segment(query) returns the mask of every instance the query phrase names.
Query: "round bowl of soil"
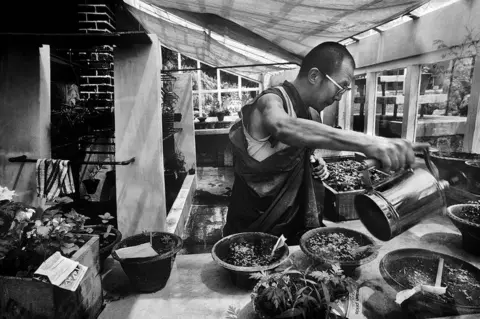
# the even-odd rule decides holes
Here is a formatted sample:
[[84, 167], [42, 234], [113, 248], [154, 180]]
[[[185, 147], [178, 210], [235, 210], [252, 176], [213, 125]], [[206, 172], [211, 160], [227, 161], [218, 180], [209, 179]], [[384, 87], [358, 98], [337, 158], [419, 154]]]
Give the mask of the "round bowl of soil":
[[257, 232], [244, 232], [225, 237], [216, 243], [212, 249], [212, 256], [215, 262], [227, 270], [229, 273], [233, 283], [239, 288], [251, 290], [255, 286], [256, 281], [250, 278], [251, 274], [263, 271], [272, 270], [276, 268], [286, 261], [289, 255], [289, 247], [285, 244], [271, 255], [272, 250], [278, 240], [278, 236]]
[[480, 255], [480, 202], [477, 203], [452, 205], [448, 207], [447, 212], [448, 216], [456, 227], [459, 229], [462, 234], [462, 242], [464, 250], [475, 255]]
[[429, 250], [413, 248], [408, 248], [388, 252], [380, 262], [379, 269], [382, 276], [388, 284], [398, 292], [415, 287], [420, 284], [435, 286], [440, 257], [444, 259], [444, 264], [441, 281], [441, 286], [446, 288], [446, 293], [442, 295], [437, 295], [426, 292], [416, 294], [406, 301], [402, 305], [418, 313], [427, 313], [432, 317], [440, 317], [473, 314], [478, 314], [480, 310], [480, 270], [473, 265], [455, 257]]
[[437, 167], [439, 171], [440, 179], [447, 180], [447, 181], [456, 176], [460, 173], [467, 174], [468, 168], [465, 162], [472, 160], [480, 160], [480, 154], [471, 153], [459, 152], [442, 153], [438, 151], [432, 151], [431, 154], [431, 159], [433, 163]]
[[100, 265], [100, 271], [102, 272], [104, 268], [104, 263], [106, 259], [110, 256], [115, 245], [121, 241], [122, 237], [121, 232], [116, 229], [112, 227], [107, 234], [108, 226], [104, 225], [93, 225], [91, 226], [85, 226], [86, 229], [90, 228], [94, 231], [90, 235], [98, 235], [100, 240], [100, 249], [99, 253]]
[[[126, 238], [114, 246], [112, 253], [112, 257], [119, 261], [124, 271], [130, 280], [131, 284], [138, 292], [149, 293], [163, 289], [167, 283], [170, 276], [174, 261], [177, 254], [181, 249], [183, 245], [183, 240], [175, 234], [163, 232], [154, 232], [150, 233], [143, 233]], [[152, 242], [152, 248], [157, 252], [157, 256], [142, 258], [136, 258], [122, 259], [116, 254], [116, 250], [122, 248], [136, 246], [150, 242], [150, 235]]]
[[470, 192], [474, 194], [480, 195], [480, 160], [475, 160], [477, 161], [466, 161], [465, 163], [467, 167], [466, 175], [468, 180], [467, 189]]
[[307, 232], [300, 238], [300, 248], [307, 256], [316, 262], [320, 263], [339, 264], [346, 274], [352, 274], [356, 268], [373, 260], [378, 256], [378, 248], [372, 238], [360, 232], [345, 228], [337, 227], [320, 227]]

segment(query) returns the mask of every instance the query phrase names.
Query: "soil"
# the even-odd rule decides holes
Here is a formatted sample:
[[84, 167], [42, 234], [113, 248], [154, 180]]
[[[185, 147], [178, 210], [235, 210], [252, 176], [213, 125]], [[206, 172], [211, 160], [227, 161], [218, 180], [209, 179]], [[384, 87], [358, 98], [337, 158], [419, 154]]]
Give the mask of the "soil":
[[458, 217], [464, 220], [471, 222], [471, 223], [480, 224], [480, 202], [475, 204], [477, 204], [477, 206], [470, 206], [463, 208], [463, 210], [459, 212]]
[[[451, 265], [445, 260], [441, 286], [446, 288], [446, 294], [438, 296], [433, 294], [426, 293], [428, 296], [446, 304], [452, 304], [476, 307], [480, 307], [480, 282], [479, 278], [465, 269], [458, 268], [458, 265]], [[412, 288], [420, 284], [434, 285], [436, 277], [438, 265], [438, 261], [431, 259], [424, 259], [413, 257], [396, 260], [391, 272], [393, 274], [398, 274], [396, 280], [405, 287]]]
[[271, 264], [274, 260], [278, 259], [278, 255], [271, 256], [271, 252], [273, 248], [273, 244], [266, 244], [265, 242], [259, 245], [254, 245], [249, 243], [243, 242], [239, 242], [235, 243], [231, 243], [229, 247], [229, 252], [227, 257], [225, 261], [230, 264], [236, 266], [247, 267], [266, 266]]
[[[345, 161], [327, 163], [327, 167], [330, 174], [328, 178], [325, 181], [325, 183], [336, 191], [342, 192], [347, 191], [361, 190], [365, 188], [365, 185], [362, 180], [362, 167], [361, 163], [353, 160], [347, 160]], [[385, 179], [386, 179], [387, 175], [381, 173], [375, 169], [371, 169], [370, 172], [372, 183], [376, 183]]]
[[371, 253], [367, 251], [357, 254], [354, 253], [356, 249], [360, 247], [360, 244], [353, 238], [341, 233], [330, 233], [328, 234], [318, 234], [309, 238], [306, 243], [307, 247], [313, 252], [326, 258], [341, 261], [353, 261], [363, 259]]

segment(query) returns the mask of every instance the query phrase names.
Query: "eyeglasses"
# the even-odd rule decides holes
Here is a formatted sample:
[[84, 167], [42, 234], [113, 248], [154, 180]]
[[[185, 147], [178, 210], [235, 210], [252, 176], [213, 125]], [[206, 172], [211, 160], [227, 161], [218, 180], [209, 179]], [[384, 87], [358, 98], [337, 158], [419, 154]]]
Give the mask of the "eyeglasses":
[[337, 96], [341, 95], [347, 91], [351, 90], [351, 87], [343, 87], [341, 86], [327, 74], [323, 72], [322, 72], [333, 84], [339, 88], [340, 89], [336, 92], [335, 96]]

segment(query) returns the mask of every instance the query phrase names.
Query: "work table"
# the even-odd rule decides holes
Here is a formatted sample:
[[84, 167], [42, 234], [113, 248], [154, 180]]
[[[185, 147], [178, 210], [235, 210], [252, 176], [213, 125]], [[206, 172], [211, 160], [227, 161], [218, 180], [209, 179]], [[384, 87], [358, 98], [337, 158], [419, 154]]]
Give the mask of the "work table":
[[[214, 262], [210, 254], [178, 255], [169, 280], [165, 289], [152, 294], [135, 294], [130, 291], [128, 279], [117, 262], [110, 259], [106, 268], [111, 268], [104, 274], [104, 288], [109, 296], [120, 298], [107, 304], [99, 318], [174, 319], [213, 319], [226, 318], [226, 312], [230, 306], [241, 309], [239, 319], [250, 319], [254, 318], [250, 300], [250, 292], [237, 288], [231, 283], [228, 272]], [[369, 263], [358, 268], [354, 277], [359, 283], [366, 282], [372, 293], [364, 303], [364, 309], [370, 309], [365, 313], [369, 319], [384, 318], [387, 313], [389, 318], [404, 318], [394, 302], [395, 292], [383, 279], [379, 270], [379, 263], [386, 253], [394, 250], [406, 248], [419, 248], [432, 250], [462, 259], [480, 268], [480, 257], [470, 255], [461, 249], [461, 235], [447, 217], [434, 215], [388, 242], [377, 242], [382, 246], [376, 259]], [[292, 259], [303, 267], [310, 263], [298, 246], [291, 246], [290, 251]], [[369, 234], [359, 220], [340, 223], [327, 223], [327, 226], [338, 226], [357, 230]], [[448, 318], [469, 319], [480, 315]]]

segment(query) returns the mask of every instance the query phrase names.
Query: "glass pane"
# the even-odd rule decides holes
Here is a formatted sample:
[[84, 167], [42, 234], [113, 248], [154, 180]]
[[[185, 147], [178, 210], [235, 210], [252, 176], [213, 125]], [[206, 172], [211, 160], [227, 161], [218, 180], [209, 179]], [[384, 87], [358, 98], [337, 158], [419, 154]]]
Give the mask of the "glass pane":
[[474, 58], [470, 57], [456, 60], [451, 60], [433, 64], [423, 65], [422, 70], [420, 89], [416, 141], [421, 142], [428, 142], [434, 147], [445, 153], [454, 152], [462, 152], [463, 148], [463, 141], [466, 123], [466, 117], [468, 109], [468, 103], [471, 91], [473, 72]]
[[217, 90], [217, 70], [215, 69], [210, 68], [206, 65], [202, 63], [201, 64], [201, 68], [202, 68], [201, 72], [201, 76], [202, 90]]
[[392, 138], [400, 138], [402, 133], [403, 104], [404, 102], [404, 90], [405, 72], [404, 67], [400, 69], [396, 69], [384, 71], [379, 73], [377, 81], [377, 102], [376, 109], [375, 132], [377, 136]]
[[199, 95], [195, 93], [193, 95], [193, 105], [194, 111], [199, 111]]
[[248, 103], [256, 97], [260, 92], [261, 91], [249, 91], [247, 92], [242, 92], [242, 106]]
[[[197, 68], [197, 61], [189, 58], [185, 56], [181, 55], [181, 69], [193, 69]], [[197, 71], [183, 71], [183, 73], [188, 73], [192, 74], [192, 90], [198, 90], [197, 75]]]
[[216, 110], [219, 104], [218, 98], [218, 94], [216, 93], [203, 93], [202, 95], [201, 93], [203, 105], [203, 112], [209, 116], [216, 116]]
[[259, 88], [259, 83], [252, 81], [249, 80], [244, 78], [241, 78], [241, 82], [242, 88]]
[[231, 89], [238, 88], [238, 76], [222, 71], [220, 71], [221, 87], [223, 89]]
[[222, 100], [222, 108], [226, 109], [229, 111], [230, 115], [237, 115], [237, 112], [241, 110], [242, 105], [242, 101], [239, 97], [239, 96], [238, 92], [233, 92], [229, 93], [223, 93], [221, 94]]
[[174, 51], [162, 46], [161, 50], [162, 56], [162, 68], [163, 70], [167, 70], [178, 69], [178, 52]]
[[352, 126], [354, 131], [363, 132], [364, 130], [364, 115], [366, 87], [366, 75], [359, 75], [355, 77], [354, 84], [351, 86], [355, 89], [353, 93], [354, 95], [354, 101], [351, 113], [352, 118], [351, 119]]

